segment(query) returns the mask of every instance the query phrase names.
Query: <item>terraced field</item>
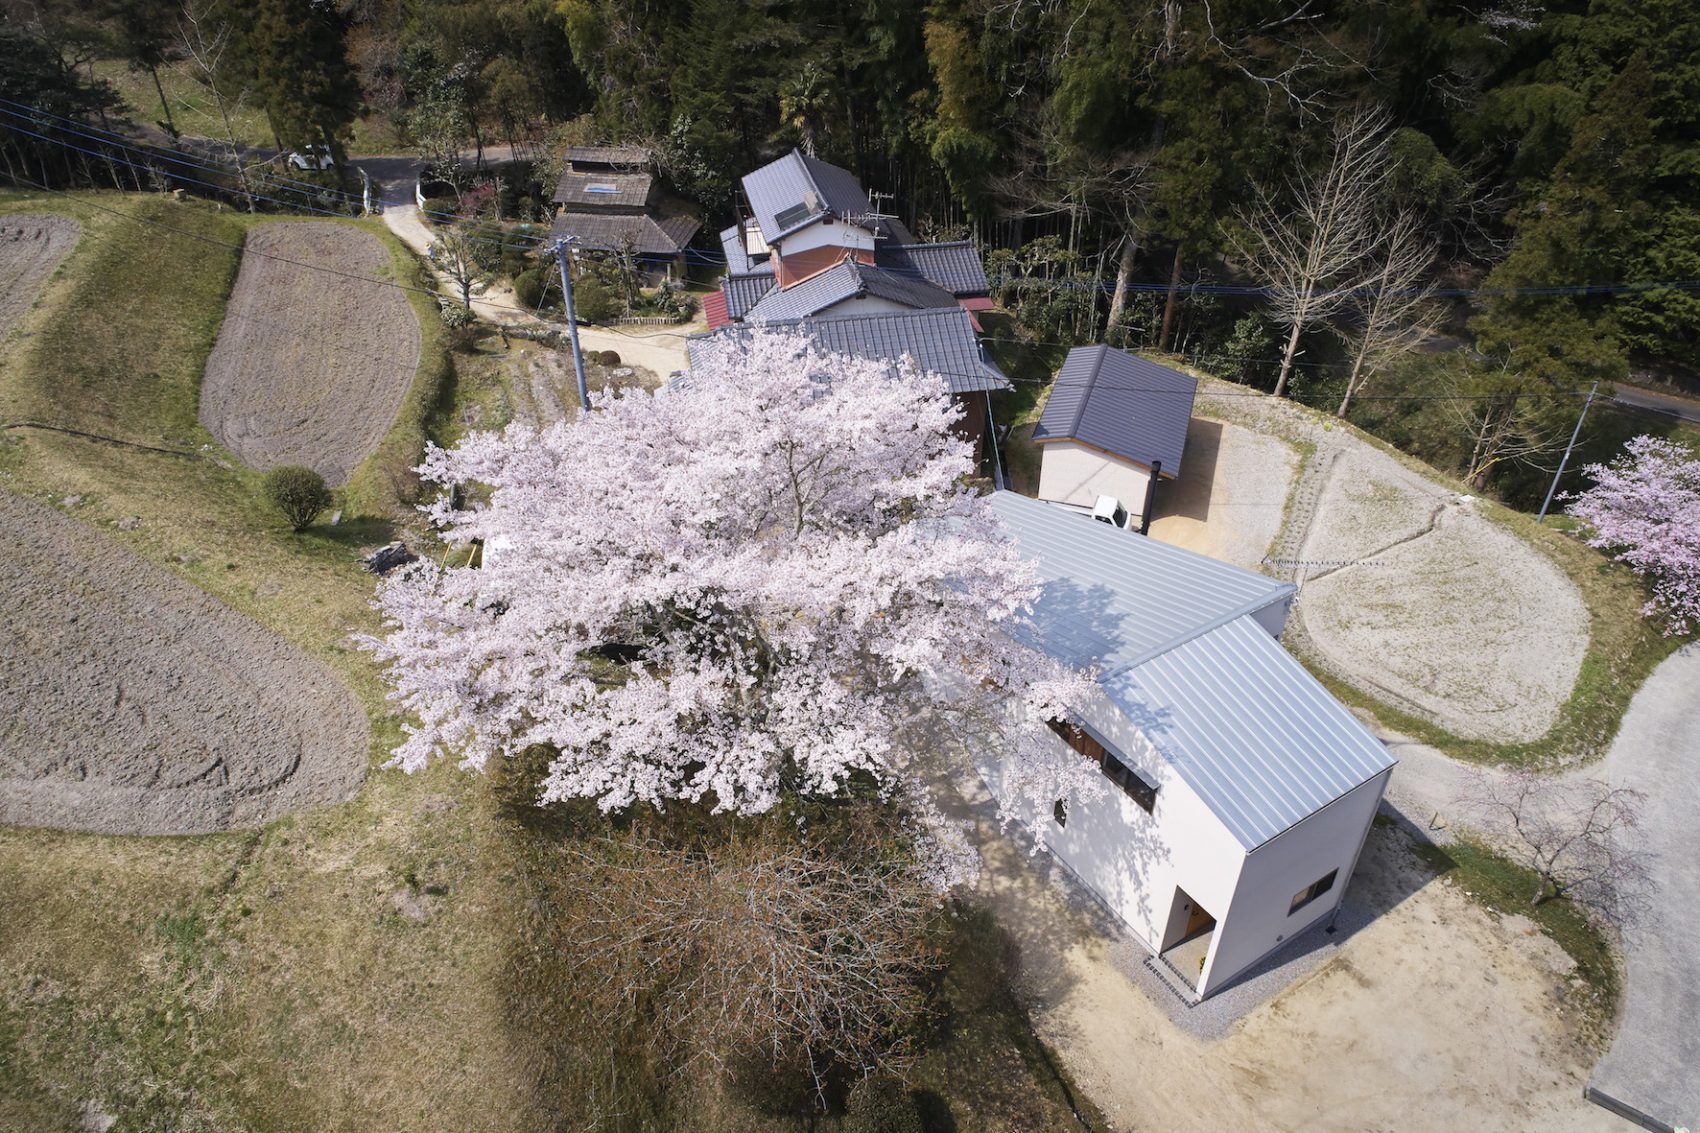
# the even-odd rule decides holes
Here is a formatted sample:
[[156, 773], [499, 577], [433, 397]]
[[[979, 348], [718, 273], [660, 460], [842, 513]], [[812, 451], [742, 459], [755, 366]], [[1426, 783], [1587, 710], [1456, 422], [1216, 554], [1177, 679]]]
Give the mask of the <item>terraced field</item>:
[[377, 237], [345, 223], [280, 221], [257, 226], [248, 233], [244, 258], [200, 389], [199, 416], [203, 425], [247, 465], [262, 470], [288, 464], [311, 466], [333, 485], [343, 485], [386, 435], [419, 366], [422, 329], [403, 291], [376, 280], [393, 275], [391, 257]]
[[4, 339], [34, 302], [41, 287], [77, 243], [81, 232], [80, 224], [72, 218], [47, 214], [20, 213], [0, 216], [0, 340]]
[[9, 578], [8, 599], [0, 609], [0, 823], [131, 834], [203, 833], [259, 824], [295, 809], [348, 799], [363, 781], [368, 743], [366, 716], [359, 703], [324, 666], [272, 633], [111, 540], [46, 507], [0, 492], [0, 575]]

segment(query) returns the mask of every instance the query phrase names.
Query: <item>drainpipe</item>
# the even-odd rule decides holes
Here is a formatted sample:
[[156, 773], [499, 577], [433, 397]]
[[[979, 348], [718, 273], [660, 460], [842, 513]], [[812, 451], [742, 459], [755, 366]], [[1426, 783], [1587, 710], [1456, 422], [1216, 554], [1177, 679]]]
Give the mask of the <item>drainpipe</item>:
[[1142, 512], [1142, 519], [1139, 534], [1147, 535], [1152, 518], [1152, 512], [1161, 469], [1161, 460], [1154, 460], [1152, 465]]

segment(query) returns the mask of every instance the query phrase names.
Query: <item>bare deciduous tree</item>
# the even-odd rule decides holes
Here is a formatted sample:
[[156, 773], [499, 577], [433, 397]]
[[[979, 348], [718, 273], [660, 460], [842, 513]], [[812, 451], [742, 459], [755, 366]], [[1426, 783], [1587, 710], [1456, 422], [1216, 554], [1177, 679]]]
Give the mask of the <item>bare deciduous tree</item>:
[[659, 1015], [669, 1062], [681, 1066], [705, 1061], [721, 1071], [754, 1058], [775, 1068], [804, 1069], [819, 1079], [831, 1062], [860, 1071], [901, 1066], [906, 1056], [905, 1037], [925, 1009], [925, 981], [943, 962], [933, 931], [941, 900], [916, 863], [898, 857], [806, 846], [771, 836], [757, 836], [703, 853], [688, 853], [649, 843], [605, 843], [591, 859], [604, 882], [589, 894], [588, 914], [567, 932], [603, 993], [624, 1010], [645, 1006]]
[[429, 257], [433, 265], [454, 284], [463, 307], [471, 311], [470, 297], [472, 288], [486, 277], [478, 263], [472, 236], [462, 224], [456, 223], [442, 228], [429, 248]]
[[256, 202], [251, 183], [245, 145], [237, 139], [234, 122], [248, 93], [246, 86], [229, 93], [224, 73], [224, 57], [233, 42], [229, 25], [214, 18], [215, 8], [206, 0], [194, 0], [182, 6], [177, 22], [176, 50], [180, 58], [176, 66], [209, 95], [218, 118], [218, 136], [215, 140], [222, 150], [225, 161], [234, 169], [239, 188], [251, 212], [256, 211]]
[[1520, 862], [1538, 874], [1538, 886], [1529, 901], [1534, 906], [1564, 898], [1615, 921], [1630, 918], [1639, 905], [1646, 876], [1644, 856], [1625, 843], [1624, 835], [1638, 826], [1642, 793], [1596, 780], [1564, 780], [1526, 770], [1504, 775], [1472, 774], [1459, 800], [1462, 811], [1494, 833], [1503, 834]]
[[1354, 322], [1352, 365], [1337, 416], [1345, 418], [1351, 402], [1377, 372], [1394, 359], [1421, 343], [1435, 328], [1441, 315], [1433, 301], [1434, 287], [1429, 279], [1434, 263], [1432, 242], [1416, 215], [1402, 211], [1386, 226], [1366, 277], [1351, 294], [1347, 307]]
[[1341, 283], [1355, 283], [1383, 235], [1377, 206], [1390, 161], [1387, 117], [1381, 112], [1359, 112], [1347, 113], [1334, 124], [1329, 161], [1319, 173], [1300, 164], [1290, 176], [1281, 198], [1260, 190], [1255, 206], [1239, 215], [1245, 232], [1236, 237], [1237, 248], [1266, 286], [1271, 308], [1288, 333], [1275, 395], [1284, 396], [1303, 331], [1345, 307], [1352, 295]]
[[1495, 469], [1507, 464], [1542, 464], [1542, 459], [1562, 449], [1567, 435], [1565, 421], [1555, 412], [1555, 392], [1542, 381], [1517, 372], [1504, 365], [1492, 368], [1463, 364], [1442, 379], [1449, 398], [1441, 403], [1457, 424], [1470, 448], [1464, 477], [1474, 488], [1486, 488]]

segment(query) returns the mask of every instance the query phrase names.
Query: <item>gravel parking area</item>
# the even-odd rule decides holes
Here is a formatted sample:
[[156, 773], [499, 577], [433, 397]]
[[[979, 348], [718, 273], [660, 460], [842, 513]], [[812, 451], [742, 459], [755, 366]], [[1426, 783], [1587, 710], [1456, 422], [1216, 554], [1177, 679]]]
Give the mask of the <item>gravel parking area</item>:
[[1190, 422], [1181, 476], [1159, 488], [1150, 535], [1158, 540], [1253, 570], [1260, 570], [1280, 529], [1283, 513], [1298, 461], [1292, 446], [1282, 440], [1233, 424], [1196, 417]]
[[363, 781], [369, 744], [365, 712], [328, 669], [292, 645], [100, 534], [42, 505], [0, 492], [0, 576], [8, 580], [7, 600], [0, 608], [0, 823], [111, 833], [194, 834], [260, 824], [292, 810], [348, 799]]
[[198, 406], [201, 423], [245, 463], [261, 470], [294, 463], [316, 469], [331, 485], [341, 485], [376, 448], [389, 428], [418, 368], [422, 333], [408, 298], [397, 288], [351, 276], [390, 277], [394, 270], [389, 252], [376, 236], [346, 223], [277, 221], [252, 228], [219, 336], [207, 363]]
[[77, 243], [82, 229], [75, 219], [50, 214], [0, 214], [0, 340], [4, 339], [34, 302], [41, 287]]

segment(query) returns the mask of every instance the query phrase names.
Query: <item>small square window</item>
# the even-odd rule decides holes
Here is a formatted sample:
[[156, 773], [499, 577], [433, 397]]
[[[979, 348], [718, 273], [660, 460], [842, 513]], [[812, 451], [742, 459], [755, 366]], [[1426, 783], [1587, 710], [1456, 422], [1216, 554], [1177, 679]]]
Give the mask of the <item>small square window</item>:
[[1062, 799], [1055, 800], [1053, 808], [1053, 817], [1059, 827], [1066, 827], [1067, 819], [1067, 809], [1066, 800]]
[[1295, 894], [1290, 905], [1289, 917], [1331, 890], [1336, 879], [1338, 871], [1334, 869], [1316, 882]]

